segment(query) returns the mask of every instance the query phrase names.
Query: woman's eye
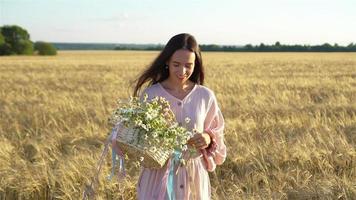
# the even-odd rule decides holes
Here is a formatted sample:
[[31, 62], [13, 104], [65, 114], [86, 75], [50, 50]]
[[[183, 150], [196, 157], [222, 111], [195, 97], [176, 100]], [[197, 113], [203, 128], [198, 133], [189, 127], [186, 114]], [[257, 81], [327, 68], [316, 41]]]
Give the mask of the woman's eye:
[[175, 67], [179, 67], [179, 65], [177, 64], [172, 65]]

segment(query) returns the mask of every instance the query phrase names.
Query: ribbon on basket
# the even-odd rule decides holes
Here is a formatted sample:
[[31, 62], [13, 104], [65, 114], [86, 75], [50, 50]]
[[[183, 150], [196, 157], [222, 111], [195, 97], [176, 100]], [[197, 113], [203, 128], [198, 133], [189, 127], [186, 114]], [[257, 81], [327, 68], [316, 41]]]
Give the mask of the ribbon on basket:
[[[175, 200], [174, 187], [174, 170], [175, 166], [179, 167], [180, 166], [176, 166], [179, 164], [181, 156], [181, 152], [176, 150], [175, 150], [173, 154], [171, 166], [170, 166], [168, 179], [167, 184], [167, 191], [169, 200]], [[178, 168], [177, 169], [178, 171]]]
[[124, 163], [124, 155], [122, 151], [117, 144], [116, 140], [117, 136], [120, 127], [120, 123], [119, 125], [114, 127], [112, 130], [111, 145], [112, 143], [112, 168], [111, 173], [108, 177], [109, 180], [112, 180], [112, 178], [115, 174], [115, 169], [117, 161], [117, 158], [119, 158], [119, 164], [118, 175], [118, 179], [119, 181], [126, 176], [125, 168]]
[[94, 198], [95, 194], [95, 187], [98, 181], [104, 159], [108, 152], [109, 145], [111, 140], [112, 148], [112, 158], [113, 164], [112, 168], [111, 175], [107, 177], [110, 181], [111, 180], [114, 174], [117, 156], [119, 156], [120, 162], [119, 172], [118, 175], [118, 179], [125, 177], [126, 173], [125, 174], [124, 162], [123, 153], [116, 143], [116, 139], [118, 132], [118, 127], [114, 127], [110, 135], [107, 139], [104, 146], [104, 149], [101, 155], [97, 165], [95, 175], [92, 179], [90, 185], [86, 185], [86, 186], [83, 193], [83, 200], [87, 199], [91, 199]]

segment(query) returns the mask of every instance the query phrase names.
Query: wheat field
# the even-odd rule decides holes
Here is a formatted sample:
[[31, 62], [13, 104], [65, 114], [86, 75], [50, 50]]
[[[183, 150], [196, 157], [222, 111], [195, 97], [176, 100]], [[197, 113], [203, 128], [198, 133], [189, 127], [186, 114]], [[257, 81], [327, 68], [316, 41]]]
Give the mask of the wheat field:
[[[225, 140], [228, 150], [228, 156], [224, 164], [218, 167], [214, 173], [210, 173], [213, 199], [356, 199], [356, 53], [218, 53], [202, 52], [203, 59], [206, 69], [206, 85], [215, 92], [226, 123]], [[81, 199], [85, 184], [89, 183], [111, 128], [107, 119], [116, 105], [116, 99], [125, 98], [132, 94], [132, 82], [143, 69], [154, 59], [159, 52], [118, 51], [60, 51], [58, 55], [53, 57], [27, 56], [0, 57], [0, 199]], [[97, 199], [136, 199], [136, 184], [140, 169], [127, 162], [128, 177], [121, 182], [105, 180], [111, 169], [111, 155], [107, 154], [97, 190]]]

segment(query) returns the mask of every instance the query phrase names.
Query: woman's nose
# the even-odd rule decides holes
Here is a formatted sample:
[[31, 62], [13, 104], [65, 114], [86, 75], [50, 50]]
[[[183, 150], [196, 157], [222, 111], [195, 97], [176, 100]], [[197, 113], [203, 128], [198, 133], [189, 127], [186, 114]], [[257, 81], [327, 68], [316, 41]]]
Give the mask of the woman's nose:
[[186, 72], [186, 70], [184, 66], [182, 66], [181, 65], [179, 73], [180, 72], [183, 76]]

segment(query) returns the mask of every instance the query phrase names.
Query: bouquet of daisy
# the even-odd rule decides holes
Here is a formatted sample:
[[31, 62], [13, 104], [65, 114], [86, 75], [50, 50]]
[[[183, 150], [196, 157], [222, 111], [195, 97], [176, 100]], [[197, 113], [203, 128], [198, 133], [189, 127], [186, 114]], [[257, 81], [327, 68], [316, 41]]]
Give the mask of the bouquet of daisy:
[[[136, 165], [142, 165], [148, 168], [161, 168], [172, 154], [176, 152], [181, 152], [187, 149], [187, 140], [192, 136], [192, 132], [181, 126], [175, 121], [175, 117], [169, 106], [169, 102], [162, 97], [156, 97], [148, 101], [148, 97], [146, 93], [141, 101], [136, 97], [131, 97], [128, 102], [124, 102], [118, 101], [118, 106], [114, 111], [109, 120], [110, 123], [115, 126], [117, 133], [116, 141], [121, 151], [127, 155], [129, 159], [135, 161]], [[185, 123], [189, 123], [190, 119], [186, 118]]]

